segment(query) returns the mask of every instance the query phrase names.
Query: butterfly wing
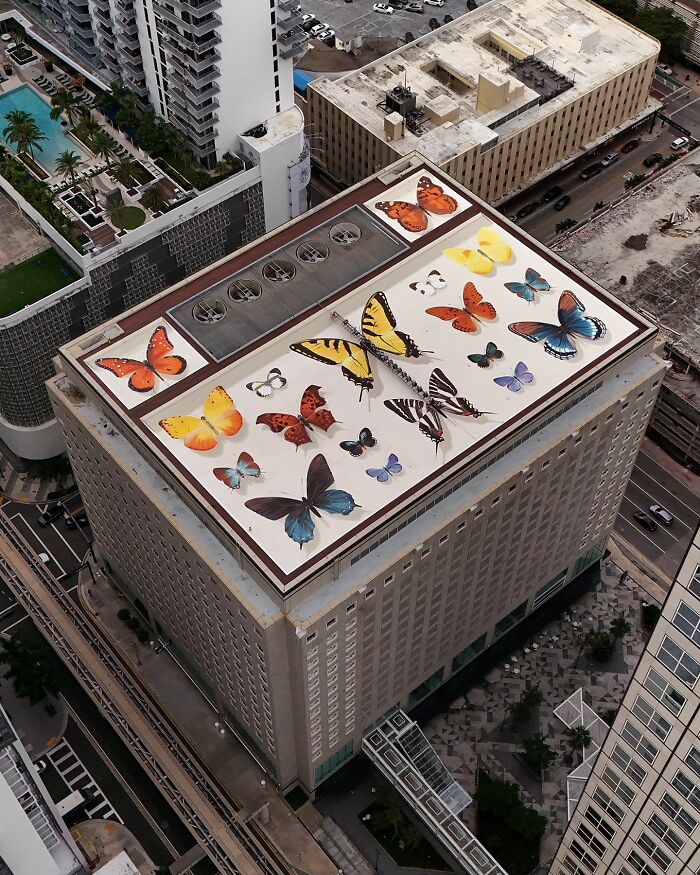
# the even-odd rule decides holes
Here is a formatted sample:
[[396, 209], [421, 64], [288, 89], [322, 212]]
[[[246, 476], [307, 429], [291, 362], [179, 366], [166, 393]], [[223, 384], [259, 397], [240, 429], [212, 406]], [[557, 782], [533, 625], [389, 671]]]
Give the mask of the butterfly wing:
[[457, 200], [444, 192], [443, 188], [434, 182], [428, 176], [421, 176], [417, 185], [417, 200], [420, 207], [427, 212], [437, 215], [448, 215], [456, 211], [457, 207]]
[[466, 268], [477, 275], [485, 275], [491, 273], [493, 266], [493, 262], [483, 254], [477, 250], [458, 247], [451, 247], [443, 250], [443, 255], [455, 263]]
[[362, 455], [364, 448], [359, 440], [349, 440], [345, 441], [341, 441], [339, 445], [341, 449], [349, 452], [351, 456], [358, 457]]
[[204, 416], [207, 422], [217, 433], [229, 436], [237, 434], [243, 423], [242, 416], [235, 406], [233, 401], [223, 387], [219, 386], [212, 389], [204, 403]]
[[340, 365], [343, 375], [351, 382], [368, 390], [373, 387], [373, 375], [366, 351], [359, 345], [346, 340], [331, 338], [320, 338], [307, 340], [289, 345], [291, 350], [325, 364], [332, 365]]
[[128, 387], [134, 391], [143, 393], [152, 390], [155, 385], [155, 377], [153, 373], [143, 362], [128, 358], [99, 358], [94, 364], [109, 371], [119, 378], [130, 375]]
[[407, 334], [396, 330], [396, 321], [388, 302], [383, 292], [378, 292], [367, 301], [362, 316], [361, 326], [364, 337], [377, 348], [395, 355], [405, 357], [418, 357], [420, 353], [415, 343]]
[[534, 375], [530, 372], [529, 372], [526, 364], [522, 362], [517, 362], [514, 372], [515, 377], [522, 383], [527, 384], [531, 383], [534, 379]]
[[501, 387], [505, 387], [514, 392], [520, 391], [521, 387], [521, 382], [514, 376], [508, 375], [494, 378], [494, 382]]
[[490, 363], [489, 357], [484, 354], [478, 353], [476, 354], [469, 354], [467, 357], [470, 362], [477, 364], [481, 368], [485, 368], [489, 367]]
[[492, 304], [483, 300], [482, 296], [478, 291], [473, 283], [467, 282], [463, 289], [463, 302], [465, 310], [480, 320], [492, 320], [496, 318], [496, 311]]
[[496, 360], [502, 358], [504, 354], [497, 346], [494, 342], [488, 341], [486, 348], [486, 356], [491, 360]]
[[584, 316], [584, 306], [571, 291], [564, 291], [560, 297], [558, 309], [558, 315], [561, 325], [567, 333], [577, 335], [594, 341], [604, 336], [607, 330], [605, 324], [596, 317]]
[[411, 423], [417, 423], [423, 415], [426, 407], [425, 402], [415, 399], [387, 399], [383, 402], [387, 408], [405, 420]]
[[373, 435], [370, 429], [365, 427], [361, 429], [359, 436], [359, 443], [361, 443], [363, 447], [368, 449], [374, 447], [377, 443], [377, 439]]
[[444, 432], [438, 415], [436, 411], [426, 406], [425, 411], [419, 420], [419, 431], [434, 442], [436, 446], [444, 440]]
[[300, 404], [300, 413], [302, 418], [306, 420], [312, 425], [327, 431], [336, 421], [332, 414], [329, 410], [324, 410], [320, 409], [326, 404], [325, 400], [320, 394], [320, 386], [310, 385], [304, 392]]
[[526, 269], [525, 282], [532, 289], [542, 292], [549, 291], [551, 287], [548, 281], [541, 276], [538, 271], [532, 268]]
[[389, 476], [389, 472], [384, 468], [369, 468], [365, 470], [369, 476], [375, 478], [379, 482], [384, 483], [388, 481]]
[[478, 411], [464, 398], [457, 395], [457, 388], [440, 368], [434, 368], [429, 381], [429, 393], [432, 398], [440, 403], [442, 412], [462, 416], [476, 415]]
[[425, 230], [428, 226], [428, 216], [425, 210], [417, 204], [410, 203], [405, 201], [396, 201], [384, 202], [375, 202], [375, 208], [385, 213], [388, 217], [397, 221], [401, 227], [410, 232], [417, 233]]
[[504, 284], [507, 289], [529, 303], [533, 301], [535, 297], [534, 291], [528, 284], [519, 282], [508, 282]]
[[287, 383], [287, 379], [282, 376], [280, 369], [275, 367], [268, 372], [267, 380], [265, 381], [272, 389], [282, 389]]
[[323, 454], [317, 454], [310, 463], [307, 473], [307, 494], [308, 500], [312, 506], [315, 506], [320, 495], [331, 487], [334, 481], [333, 475]]
[[158, 326], [154, 331], [149, 341], [146, 352], [146, 357], [149, 364], [158, 374], [172, 376], [178, 375], [186, 370], [187, 362], [183, 357], [170, 354], [174, 348], [168, 337], [166, 327]]
[[434, 295], [436, 291], [435, 287], [428, 281], [424, 282], [414, 282], [409, 284], [409, 288], [415, 291], [417, 291], [421, 294], [429, 297]]
[[272, 387], [268, 380], [263, 381], [253, 381], [246, 383], [246, 388], [256, 393], [260, 397], [269, 397], [272, 393]]
[[403, 469], [403, 466], [399, 463], [397, 455], [393, 453], [391, 453], [388, 458], [385, 468], [388, 472], [388, 473], [392, 475], [400, 473]]
[[236, 468], [228, 468], [220, 467], [218, 468], [214, 468], [212, 472], [217, 479], [225, 483], [230, 489], [236, 489], [240, 488], [241, 476], [239, 472]]
[[425, 310], [426, 314], [436, 317], [444, 321], [451, 321], [454, 329], [467, 333], [473, 333], [477, 331], [477, 324], [474, 318], [466, 311], [460, 308], [450, 307], [432, 307]]
[[256, 424], [263, 424], [269, 427], [274, 433], [278, 433], [286, 429], [284, 436], [285, 440], [298, 447], [311, 441], [307, 431], [302, 422], [295, 415], [280, 413], [265, 413], [259, 415], [256, 420]]
[[343, 490], [335, 489], [327, 489], [318, 498], [315, 503], [315, 508], [334, 514], [348, 515], [354, 508], [359, 506], [355, 502], [353, 496], [349, 493]]
[[198, 451], [207, 451], [212, 449], [216, 446], [218, 441], [216, 433], [207, 422], [200, 418], [193, 416], [175, 416], [161, 420], [159, 424], [169, 436], [175, 439], [183, 439], [186, 447]]
[[247, 508], [271, 520], [278, 520], [286, 516], [285, 525], [286, 534], [301, 547], [305, 543], [313, 539], [315, 527], [307, 504], [302, 500], [280, 497], [264, 497], [251, 499], [244, 503]]
[[247, 476], [256, 478], [260, 476], [261, 472], [260, 468], [249, 453], [244, 451], [239, 454], [236, 468], [241, 477]]
[[510, 246], [502, 240], [499, 234], [492, 229], [487, 227], [483, 227], [477, 231], [476, 239], [479, 249], [488, 256], [490, 260], [496, 263], [504, 263], [510, 261], [512, 254], [512, 250]]
[[519, 336], [533, 343], [543, 340], [545, 351], [559, 358], [569, 358], [577, 353], [575, 347], [567, 337], [564, 328], [549, 323], [534, 321], [528, 321], [508, 324], [509, 330]]
[[436, 290], [440, 290], [446, 286], [447, 281], [439, 271], [435, 269], [430, 271], [428, 278], [428, 282], [431, 287]]

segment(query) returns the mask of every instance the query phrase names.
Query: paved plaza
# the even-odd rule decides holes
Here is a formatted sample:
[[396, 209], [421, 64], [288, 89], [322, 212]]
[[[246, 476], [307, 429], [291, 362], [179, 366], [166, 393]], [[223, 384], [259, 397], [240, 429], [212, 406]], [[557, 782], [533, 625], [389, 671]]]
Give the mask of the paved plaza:
[[[567, 825], [566, 775], [580, 762], [580, 754], [572, 763], [563, 724], [552, 711], [579, 687], [583, 688], [585, 700], [597, 714], [617, 708], [647, 640], [641, 625], [641, 604], [654, 600], [630, 578], [620, 584], [620, 568], [608, 561], [601, 566], [601, 583], [592, 591], [586, 594], [558, 619], [547, 624], [533, 640], [487, 674], [483, 681], [454, 702], [448, 712], [432, 719], [423, 729], [444, 763], [464, 788], [473, 795], [478, 768], [485, 768], [496, 777], [516, 782], [522, 788], [524, 800], [547, 817], [548, 826], [542, 841], [540, 871], [547, 870]], [[618, 641], [614, 655], [607, 663], [593, 663], [582, 647], [582, 638], [588, 630], [608, 627], [610, 620], [624, 614], [633, 629], [622, 641]], [[541, 731], [550, 747], [559, 753], [559, 757], [540, 780], [515, 754], [522, 749], [522, 738]], [[507, 715], [528, 686], [539, 684], [543, 699], [527, 725], [514, 730]], [[475, 829], [476, 805], [471, 805], [463, 815], [471, 829]]]

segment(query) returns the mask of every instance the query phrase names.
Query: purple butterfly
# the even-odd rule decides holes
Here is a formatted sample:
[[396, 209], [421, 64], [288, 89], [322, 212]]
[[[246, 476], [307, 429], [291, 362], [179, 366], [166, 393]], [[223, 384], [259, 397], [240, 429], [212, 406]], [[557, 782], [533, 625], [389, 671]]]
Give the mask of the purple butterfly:
[[399, 462], [397, 456], [393, 453], [389, 455], [386, 466], [379, 468], [370, 468], [366, 469], [366, 473], [371, 477], [375, 478], [379, 482], [384, 483], [388, 481], [390, 474], [392, 476], [401, 472], [403, 467]]
[[526, 364], [519, 361], [515, 368], [513, 377], [508, 375], [494, 378], [494, 382], [500, 386], [506, 387], [512, 392], [518, 392], [522, 389], [523, 385], [531, 383], [534, 379], [534, 375], [528, 371]]

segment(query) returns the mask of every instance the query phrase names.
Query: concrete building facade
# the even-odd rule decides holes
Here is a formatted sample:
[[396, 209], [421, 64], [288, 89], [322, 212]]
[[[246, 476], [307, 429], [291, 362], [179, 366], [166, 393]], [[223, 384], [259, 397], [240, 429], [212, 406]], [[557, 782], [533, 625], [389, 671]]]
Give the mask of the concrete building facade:
[[[302, 784], [310, 792], [360, 749], [364, 731], [395, 705], [410, 710], [556, 592], [563, 589], [602, 555], [662, 378], [662, 365], [652, 352], [654, 329], [432, 167], [413, 157], [385, 174], [372, 178], [255, 245], [60, 351], [60, 373], [48, 387], [102, 557], [117, 585], [145, 605], [232, 724], [258, 752], [280, 787]], [[597, 313], [606, 312], [613, 336], [606, 347], [578, 351], [577, 365], [567, 370], [539, 347], [517, 346], [514, 357], [541, 358], [526, 414], [512, 419], [511, 390], [496, 398], [490, 372], [470, 373], [470, 402], [479, 405], [477, 382], [494, 410], [503, 404], [503, 415], [453, 433], [435, 453], [423, 434], [400, 422], [385, 405], [358, 401], [339, 368], [325, 368], [288, 348], [291, 339], [341, 331], [312, 320], [332, 320], [330, 302], [342, 312], [380, 287], [403, 328], [436, 350], [454, 375], [464, 339], [443, 323], [427, 324], [420, 292], [402, 293], [407, 278], [426, 275], [432, 263], [460, 289], [469, 274], [440, 260], [437, 252], [451, 239], [462, 239], [486, 221], [513, 246], [512, 259], [567, 278]], [[234, 491], [213, 483], [207, 455], [161, 439], [165, 413], [199, 409], [214, 384], [225, 387], [243, 413], [243, 443], [224, 455], [231, 466], [240, 449], [251, 451], [263, 471], [259, 480], [244, 475]], [[256, 518], [245, 502], [249, 495], [298, 495], [307, 459], [321, 449], [340, 486], [351, 487], [354, 509], [346, 516], [320, 519], [308, 542], [294, 544], [293, 529]], [[95, 363], [108, 346], [115, 356], [163, 322], [179, 350], [200, 369], [146, 402], [132, 397], [120, 380], [103, 379]], [[315, 379], [323, 382], [323, 396], [348, 435], [368, 425], [381, 443], [358, 461], [329, 437], [295, 454], [282, 435], [254, 425], [257, 409], [295, 411], [301, 389]], [[370, 209], [377, 197], [397, 200], [424, 173], [452, 195], [459, 212], [423, 237], [408, 239]], [[210, 312], [256, 282], [269, 309], [250, 302], [234, 307], [228, 330], [196, 327], [190, 316], [204, 300]], [[275, 360], [288, 381], [265, 406], [246, 385], [251, 374], [263, 379]], [[278, 291], [263, 281], [273, 253], [277, 270], [296, 259], [283, 314], [274, 305]], [[363, 470], [393, 450], [401, 457], [404, 470], [383, 485]], [[380, 362], [383, 393], [406, 392], [405, 378]], [[498, 344], [509, 351], [512, 334], [503, 322]], [[307, 272], [303, 261], [311, 246], [319, 256]], [[458, 455], [460, 440], [473, 449]], [[305, 495], [315, 494], [312, 473]], [[514, 303], [500, 301], [504, 316]]]
[[505, 2], [487, 4], [361, 69], [334, 79], [317, 78], [308, 87], [309, 119], [322, 141], [318, 164], [339, 182], [353, 184], [414, 149], [439, 166], [479, 196], [494, 204], [654, 111], [660, 104], [649, 97], [659, 46], [658, 42], [586, 0], [521, 0]]
[[550, 873], [638, 873], [653, 875], [697, 872], [700, 861], [697, 832], [700, 827], [700, 701], [697, 690], [700, 666], [700, 532], [696, 533], [664, 605], [662, 613], [636, 669], [613, 724], [584, 789], [551, 868]]

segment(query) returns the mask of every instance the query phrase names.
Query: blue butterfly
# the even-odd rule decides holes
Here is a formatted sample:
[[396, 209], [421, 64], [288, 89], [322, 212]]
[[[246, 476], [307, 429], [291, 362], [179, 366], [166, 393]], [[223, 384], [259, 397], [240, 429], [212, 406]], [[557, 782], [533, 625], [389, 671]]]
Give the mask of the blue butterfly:
[[214, 468], [212, 472], [216, 478], [220, 480], [232, 489], [237, 489], [240, 487], [241, 479], [247, 476], [256, 478], [260, 476], [261, 472], [260, 468], [250, 455], [246, 452], [241, 452], [235, 468]]
[[398, 457], [393, 453], [389, 455], [386, 466], [379, 468], [370, 468], [366, 469], [366, 473], [371, 477], [375, 478], [379, 482], [384, 483], [388, 481], [390, 474], [392, 476], [401, 472], [403, 467], [398, 461]]
[[507, 289], [528, 302], [532, 302], [535, 298], [535, 291], [543, 292], [550, 290], [551, 286], [535, 269], [529, 268], [526, 271], [524, 283], [518, 282], [509, 282], [504, 284]]
[[315, 525], [311, 513], [320, 518], [320, 510], [333, 514], [347, 515], [358, 506], [349, 492], [329, 488], [335, 481], [326, 460], [322, 454], [318, 454], [311, 462], [307, 474], [307, 495], [301, 499], [282, 497], [269, 497], [250, 499], [244, 503], [247, 508], [270, 520], [278, 520], [285, 516], [285, 533], [301, 547], [314, 538]]
[[571, 291], [564, 291], [560, 297], [558, 307], [559, 325], [536, 321], [518, 322], [509, 325], [509, 330], [533, 343], [544, 340], [544, 351], [559, 359], [564, 360], [573, 357], [577, 351], [574, 341], [575, 336], [595, 341], [605, 336], [607, 330], [605, 324], [597, 317], [583, 315], [585, 307]]
[[534, 375], [528, 371], [526, 363], [518, 362], [515, 368], [514, 375], [508, 375], [494, 378], [494, 382], [500, 386], [507, 387], [510, 391], [515, 392], [521, 391], [523, 385], [531, 383], [534, 379]]

